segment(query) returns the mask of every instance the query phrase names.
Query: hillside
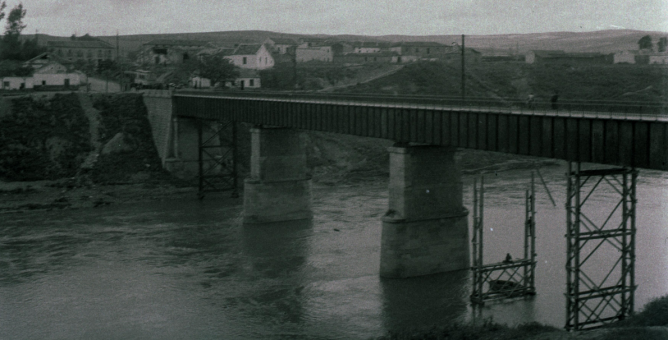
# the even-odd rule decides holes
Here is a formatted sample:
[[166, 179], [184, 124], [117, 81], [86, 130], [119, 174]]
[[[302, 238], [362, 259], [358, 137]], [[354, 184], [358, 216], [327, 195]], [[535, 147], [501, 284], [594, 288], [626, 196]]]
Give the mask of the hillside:
[[[566, 64], [546, 65], [530, 65], [519, 62], [500, 62], [498, 63], [480, 63], [467, 65], [466, 91], [469, 97], [500, 98], [524, 100], [529, 93], [534, 93], [536, 99], [546, 101], [556, 91], [560, 91], [560, 101], [588, 100], [642, 101], [650, 103], [665, 103], [668, 99], [668, 69], [651, 65], [570, 65]], [[461, 75], [459, 65], [444, 63], [422, 62], [408, 65], [392, 75], [363, 84], [342, 89], [338, 92], [355, 93], [376, 93], [400, 95], [434, 95], [448, 97], [461, 97]]]
[[[668, 32], [654, 32], [630, 30], [604, 30], [591, 32], [557, 32], [522, 34], [484, 35], [466, 35], [466, 45], [486, 53], [504, 52], [517, 49], [522, 53], [534, 49], [558, 49], [574, 52], [603, 52], [608, 53], [622, 50], [637, 49], [637, 42], [642, 36], [650, 34], [655, 41], [660, 37], [668, 36]], [[247, 31], [204, 32], [194, 33], [164, 34], [119, 35], [119, 47], [121, 51], [128, 52], [137, 50], [143, 44], [155, 39], [183, 39], [208, 41], [217, 45], [227, 45], [237, 43], [259, 43], [270, 37], [290, 38], [295, 39], [302, 38], [328, 38], [349, 41], [434, 41], [449, 45], [454, 42], [461, 43], [461, 35], [440, 35], [418, 36], [396, 35], [374, 36], [346, 35], [311, 35], [289, 34], [277, 32], [253, 30]], [[42, 42], [53, 40], [69, 39], [69, 37], [58, 37], [40, 34], [38, 39]], [[116, 42], [116, 36], [100, 36], [101, 39], [115, 46]]]

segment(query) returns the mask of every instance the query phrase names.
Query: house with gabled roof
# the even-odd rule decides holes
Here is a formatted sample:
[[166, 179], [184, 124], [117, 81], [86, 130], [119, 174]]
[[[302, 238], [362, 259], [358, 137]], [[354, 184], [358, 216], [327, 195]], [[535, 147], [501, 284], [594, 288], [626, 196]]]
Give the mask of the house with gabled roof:
[[32, 68], [32, 83], [35, 89], [59, 89], [64, 88], [69, 89], [78, 87], [86, 76], [72, 68], [72, 63], [59, 57], [51, 52], [45, 52], [23, 63], [23, 66]]
[[78, 61], [86, 61], [97, 65], [100, 61], [107, 60], [115, 60], [115, 48], [103, 41], [99, 40], [63, 40], [61, 41], [47, 41], [47, 51], [52, 53], [61, 58], [71, 62]]
[[230, 55], [223, 57], [231, 60], [234, 65], [243, 69], [248, 69], [261, 70], [271, 68], [274, 66], [275, 61], [271, 54], [264, 44], [240, 44]]
[[292, 39], [286, 38], [275, 38], [269, 37], [262, 43], [269, 48], [272, 52], [280, 54], [284, 54], [288, 53], [296, 47], [298, 43]]
[[196, 40], [174, 39], [157, 39], [144, 44], [138, 58], [138, 63], [156, 64], [165, 65], [182, 63], [196, 57], [197, 53], [205, 49], [216, 48], [208, 42]]

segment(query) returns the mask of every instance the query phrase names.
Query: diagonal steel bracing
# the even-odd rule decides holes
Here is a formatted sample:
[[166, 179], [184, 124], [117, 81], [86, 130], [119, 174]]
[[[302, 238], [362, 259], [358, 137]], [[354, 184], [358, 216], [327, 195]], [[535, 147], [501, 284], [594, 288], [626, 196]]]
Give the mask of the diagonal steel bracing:
[[[599, 327], [607, 323], [623, 319], [633, 313], [635, 284], [634, 280], [635, 258], [635, 213], [636, 203], [635, 186], [638, 172], [634, 169], [622, 168], [582, 171], [580, 163], [569, 163], [566, 211], [567, 209], [567, 291], [566, 330], [580, 330]], [[601, 183], [607, 183], [620, 198], [600, 225], [595, 223], [593, 219], [583, 213], [582, 209], [589, 198], [593, 196]], [[598, 241], [593, 248], [587, 246], [590, 241]], [[620, 223], [611, 223], [617, 217]], [[598, 254], [598, 261], [591, 259]], [[607, 266], [607, 270], [600, 267]]]
[[[237, 166], [236, 123], [233, 121], [207, 121], [199, 118], [197, 122], [198, 134], [198, 169], [199, 191], [198, 195], [201, 200], [206, 192], [232, 191], [232, 197], [238, 197], [237, 186], [237, 175], [236, 170]], [[208, 129], [206, 139], [205, 136], [205, 125]]]

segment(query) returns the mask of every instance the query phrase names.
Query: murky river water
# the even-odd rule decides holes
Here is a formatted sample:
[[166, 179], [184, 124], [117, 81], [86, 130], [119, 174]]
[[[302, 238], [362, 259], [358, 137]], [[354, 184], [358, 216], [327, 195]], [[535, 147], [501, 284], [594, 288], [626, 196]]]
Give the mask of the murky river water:
[[[86, 210], [2, 215], [0, 225], [0, 339], [249, 339], [284, 338], [333, 339], [366, 338], [380, 335], [388, 330], [424, 327], [446, 321], [470, 319], [471, 311], [469, 304], [470, 284], [468, 271], [402, 280], [385, 280], [378, 277], [381, 223], [380, 218], [388, 206], [386, 185], [365, 184], [313, 189], [315, 219], [309, 223], [290, 223], [248, 227], [240, 226], [241, 202], [228, 199], [147, 204]], [[532, 299], [486, 306], [482, 313], [506, 324], [536, 321], [563, 327], [565, 315], [565, 167], [544, 168], [542, 172], [558, 204], [554, 208], [542, 187], [538, 185], [537, 251], [537, 296]], [[642, 170], [638, 181], [636, 311], [654, 297], [668, 294], [668, 174]], [[523, 198], [529, 172], [520, 170], [487, 175], [485, 262], [500, 261], [507, 252], [518, 255], [522, 252]], [[603, 210], [613, 191], [604, 188], [603, 195], [592, 198], [593, 205]], [[465, 177], [465, 205], [471, 207], [471, 177]]]

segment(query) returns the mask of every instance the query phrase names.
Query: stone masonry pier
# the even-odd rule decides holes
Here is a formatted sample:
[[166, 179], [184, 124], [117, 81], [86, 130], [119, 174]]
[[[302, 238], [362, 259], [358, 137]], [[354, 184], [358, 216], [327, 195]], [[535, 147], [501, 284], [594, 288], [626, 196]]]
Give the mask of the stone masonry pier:
[[311, 202], [311, 181], [306, 172], [306, 157], [303, 144], [298, 131], [285, 128], [256, 127], [251, 129], [251, 164], [250, 177], [245, 180], [244, 191], [244, 223], [266, 223], [308, 219], [312, 219]]
[[462, 206], [462, 185], [460, 173], [454, 159], [455, 148], [432, 146], [409, 146], [405, 144], [396, 144], [390, 148], [389, 208], [382, 220], [380, 275], [384, 277], [399, 278], [432, 274], [469, 268], [469, 247], [467, 219], [468, 211]]

